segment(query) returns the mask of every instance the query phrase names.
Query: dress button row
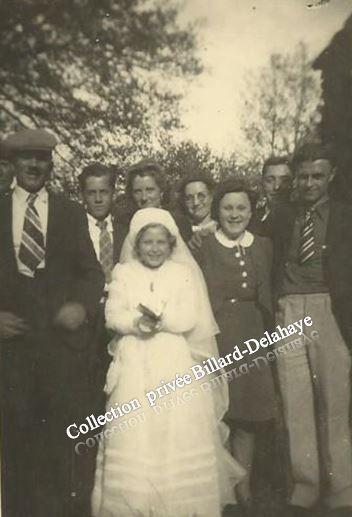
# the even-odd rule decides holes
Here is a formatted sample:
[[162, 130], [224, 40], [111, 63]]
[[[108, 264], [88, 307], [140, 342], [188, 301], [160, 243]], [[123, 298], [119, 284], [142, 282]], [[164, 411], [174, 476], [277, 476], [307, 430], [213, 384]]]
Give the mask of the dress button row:
[[237, 302], [237, 299], [235, 298], [233, 298], [229, 300], [231, 304], [233, 304]]
[[247, 288], [247, 283], [245, 282], [244, 281], [241, 285], [242, 288]]
[[242, 272], [242, 277], [244, 277], [244, 278], [248, 276], [248, 273], [245, 271]]
[[239, 252], [236, 252], [235, 255], [236, 258], [240, 258], [240, 256], [241, 256]]
[[245, 265], [245, 261], [244, 260], [240, 260], [239, 264], [240, 266], [244, 266]]

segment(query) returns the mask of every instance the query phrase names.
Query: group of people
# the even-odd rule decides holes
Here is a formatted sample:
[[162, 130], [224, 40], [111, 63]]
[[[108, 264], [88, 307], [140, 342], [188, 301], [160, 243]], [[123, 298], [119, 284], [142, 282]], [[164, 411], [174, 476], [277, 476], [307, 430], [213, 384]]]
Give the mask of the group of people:
[[[207, 174], [188, 170], [177, 189], [177, 202], [170, 202], [165, 174], [159, 164], [145, 159], [127, 170], [125, 193], [128, 204], [116, 203], [116, 175], [112, 168], [97, 162], [86, 166], [79, 175], [82, 205], [47, 191], [46, 184], [52, 173], [56, 139], [45, 130], [22, 130], [5, 139], [0, 164], [0, 287], [2, 504], [4, 517], [168, 517], [275, 516], [256, 500], [262, 486], [282, 494], [276, 517], [352, 517], [352, 452], [349, 416], [352, 322], [352, 207], [331, 199], [328, 192], [336, 170], [330, 147], [319, 143], [302, 145], [291, 159], [273, 156], [264, 163], [262, 174], [263, 196], [259, 202], [243, 180], [229, 179], [217, 185]], [[77, 454], [77, 441], [68, 437], [66, 428], [132, 400], [137, 401], [141, 422], [115, 434], [116, 418], [106, 419], [104, 437], [97, 447], [86, 447], [85, 454]], [[209, 375], [206, 385], [192, 378], [192, 365], [233, 357], [237, 357]], [[298, 339], [287, 334], [271, 345], [264, 336], [309, 317], [313, 325], [304, 327]], [[161, 397], [155, 408], [145, 396], [152, 391]], [[120, 415], [118, 421], [128, 423], [131, 414]], [[248, 353], [248, 342], [259, 344]]]

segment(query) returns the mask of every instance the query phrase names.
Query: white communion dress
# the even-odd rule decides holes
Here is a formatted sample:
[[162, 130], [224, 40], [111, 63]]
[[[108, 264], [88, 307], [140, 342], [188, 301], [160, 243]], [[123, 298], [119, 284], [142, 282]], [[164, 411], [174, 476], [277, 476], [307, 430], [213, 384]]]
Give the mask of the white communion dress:
[[[220, 424], [215, 415], [211, 390], [203, 390], [193, 375], [191, 383], [156, 400], [152, 408], [145, 394], [166, 382], [191, 373], [190, 367], [200, 361], [192, 357], [187, 341], [187, 334], [196, 324], [198, 303], [191, 273], [187, 266], [168, 260], [159, 269], [150, 269], [135, 260], [115, 267], [106, 308], [107, 326], [122, 335], [113, 352], [113, 359], [107, 375], [106, 390], [109, 396], [106, 409], [137, 399], [142, 407], [107, 423], [105, 429], [110, 429], [109, 438], [102, 441], [99, 448], [92, 502], [93, 517], [220, 517], [222, 507], [229, 503], [234, 503], [234, 485], [245, 475], [242, 467], [232, 458], [223, 445], [220, 435]], [[151, 337], [145, 338], [138, 336], [134, 322], [141, 314], [137, 308], [140, 303], [158, 313], [162, 313], [162, 329]]]

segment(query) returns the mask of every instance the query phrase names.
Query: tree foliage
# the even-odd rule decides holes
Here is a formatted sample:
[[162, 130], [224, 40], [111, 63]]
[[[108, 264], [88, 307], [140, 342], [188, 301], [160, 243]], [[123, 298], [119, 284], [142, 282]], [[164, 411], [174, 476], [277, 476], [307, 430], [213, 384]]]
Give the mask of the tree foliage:
[[148, 152], [167, 140], [172, 129], [180, 125], [178, 105], [185, 79], [200, 72], [201, 68], [196, 56], [195, 32], [191, 26], [181, 27], [178, 20], [178, 6], [168, 0], [10, 0], [0, 3], [0, 27], [2, 44], [0, 50], [0, 83], [1, 129], [3, 134], [20, 127], [46, 127], [54, 132], [61, 143], [58, 150], [60, 156], [57, 169], [70, 177], [87, 162], [96, 159], [109, 163], [120, 163]]
[[272, 54], [268, 65], [256, 72], [247, 76], [242, 117], [242, 129], [247, 145], [247, 153], [251, 160], [260, 162], [271, 155], [286, 154], [291, 154], [297, 145], [308, 137], [315, 131], [320, 120], [321, 90], [319, 73], [313, 70], [311, 64], [305, 44], [301, 43], [290, 54]]

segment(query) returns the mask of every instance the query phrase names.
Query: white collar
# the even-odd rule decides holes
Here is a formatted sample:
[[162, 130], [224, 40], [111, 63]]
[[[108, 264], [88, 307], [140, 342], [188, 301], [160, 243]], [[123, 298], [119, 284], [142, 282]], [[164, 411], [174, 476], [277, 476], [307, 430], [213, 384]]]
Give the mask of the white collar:
[[[105, 218], [105, 220], [107, 223], [107, 227], [106, 227], [108, 231], [113, 231], [112, 217], [111, 214], [107, 214], [109, 215]], [[97, 226], [97, 224], [98, 220], [91, 215], [91, 214], [87, 212], [87, 216], [88, 220], [90, 226]]]
[[[22, 203], [27, 203], [28, 198], [30, 194], [33, 194], [20, 187], [17, 183], [14, 188], [13, 194], [15, 195], [18, 200]], [[39, 199], [42, 203], [46, 203], [48, 200], [48, 193], [45, 187], [43, 187], [38, 191], [39, 192], [33, 193], [37, 195], [37, 199]]]
[[219, 243], [228, 248], [233, 248], [236, 246], [241, 246], [245, 248], [250, 247], [254, 240], [253, 234], [246, 230], [244, 232], [240, 237], [235, 240], [230, 240], [224, 233], [220, 228], [215, 232], [215, 236]]

